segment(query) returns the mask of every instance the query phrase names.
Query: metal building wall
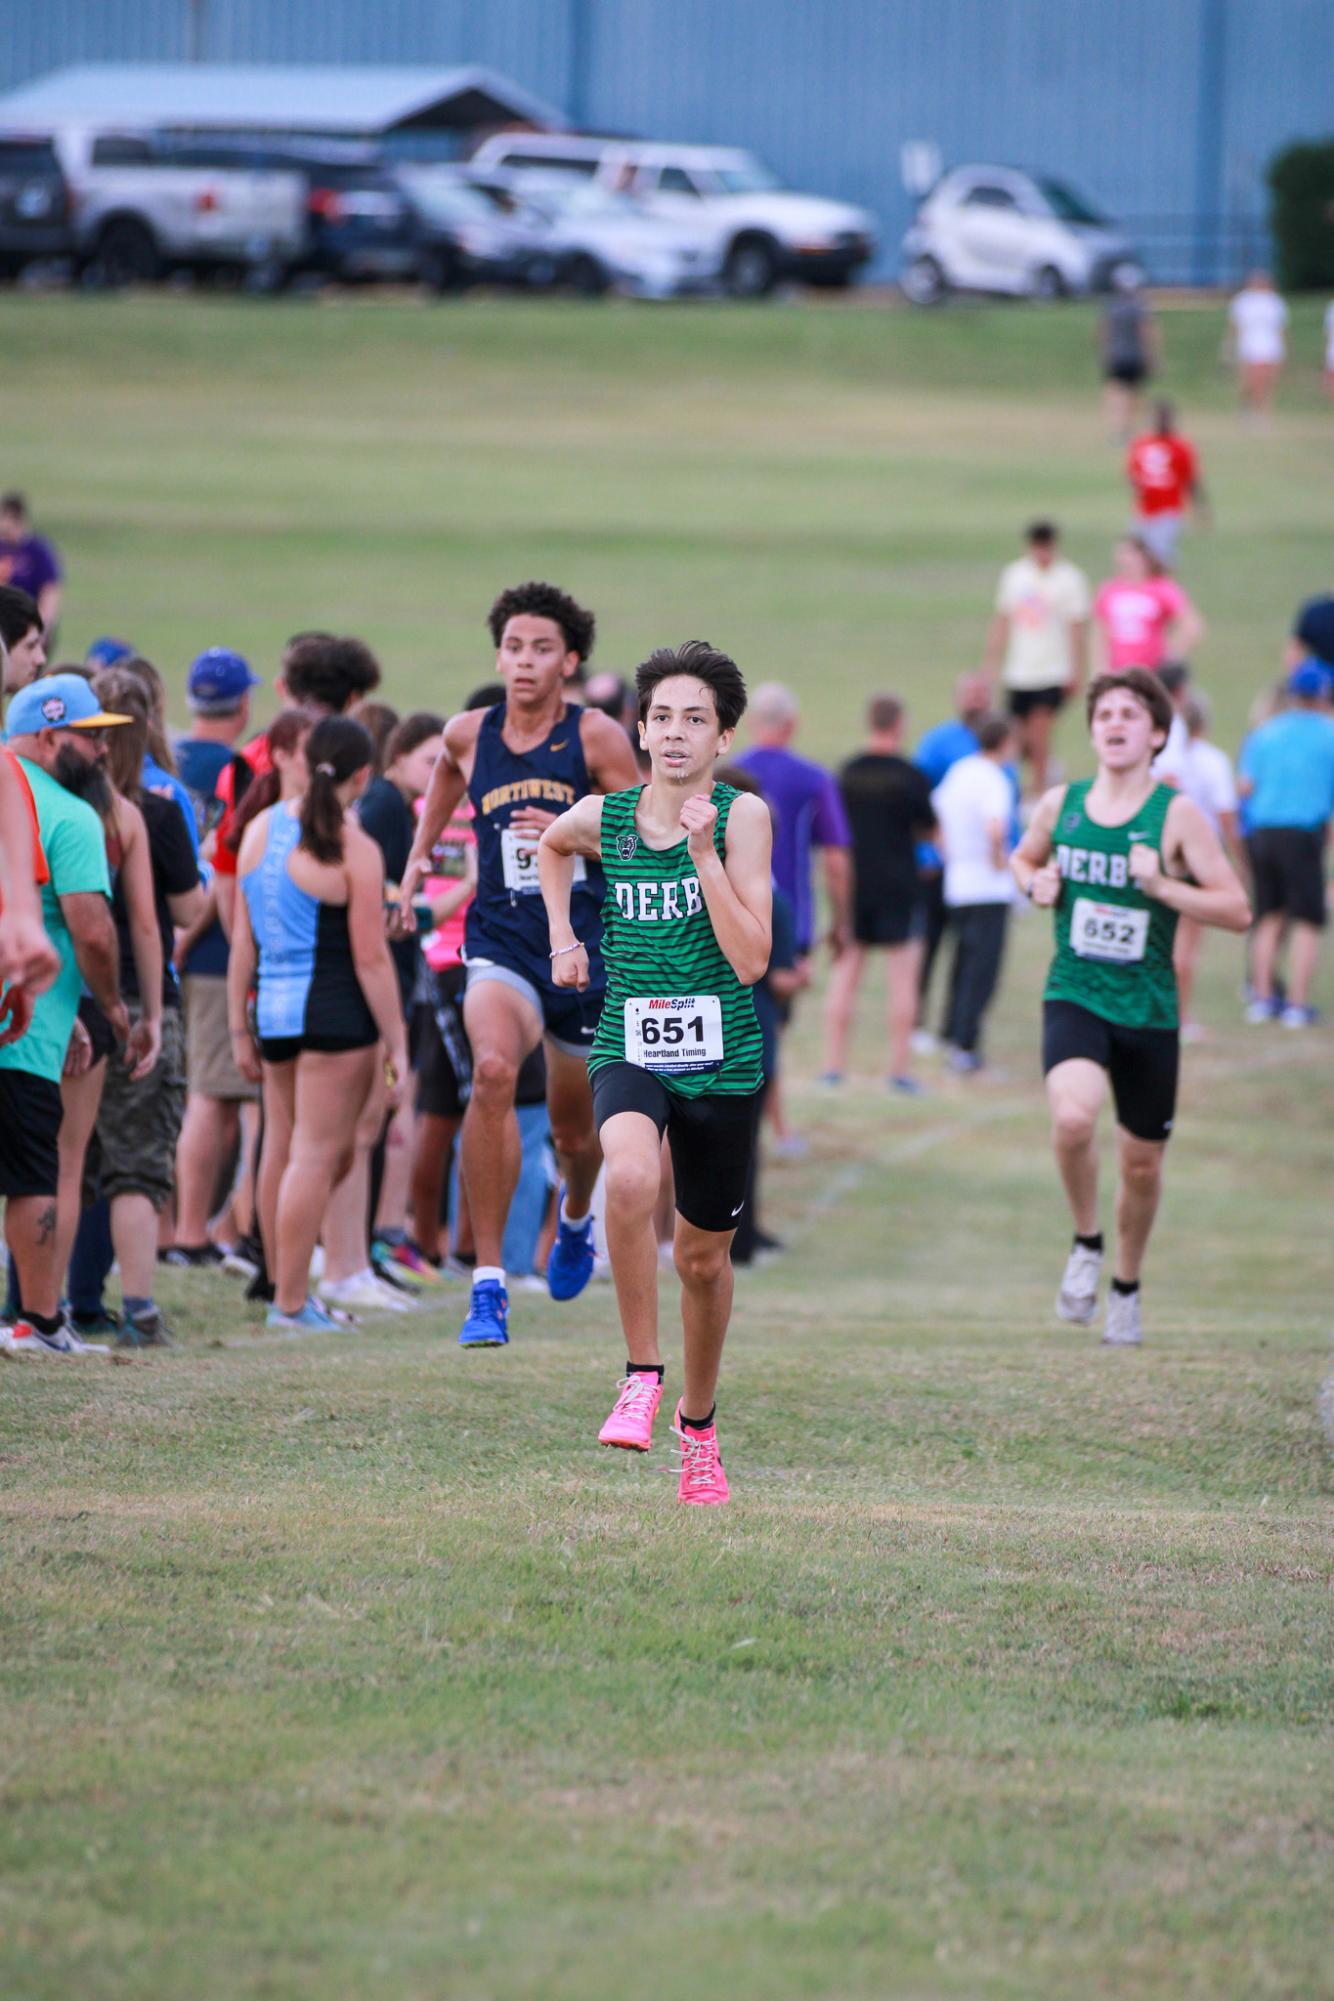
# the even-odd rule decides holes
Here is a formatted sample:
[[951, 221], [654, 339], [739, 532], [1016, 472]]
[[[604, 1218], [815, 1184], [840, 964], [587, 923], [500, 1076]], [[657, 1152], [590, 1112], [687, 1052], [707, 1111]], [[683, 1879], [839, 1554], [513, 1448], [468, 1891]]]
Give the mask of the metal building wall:
[[880, 214], [890, 258], [913, 207], [900, 182], [900, 149], [905, 140], [934, 140], [947, 165], [974, 159], [1031, 163], [1071, 177], [1113, 212], [1138, 224], [1162, 277], [1227, 277], [1259, 244], [1263, 165], [1280, 143], [1334, 128], [1329, 88], [1334, 71], [1334, 0], [824, 0], [786, 9], [769, 0], [285, 0], [43, 0], [0, 26], [0, 89], [60, 64], [101, 57], [282, 61], [488, 63], [594, 127], [755, 146], [793, 183], [866, 203]]

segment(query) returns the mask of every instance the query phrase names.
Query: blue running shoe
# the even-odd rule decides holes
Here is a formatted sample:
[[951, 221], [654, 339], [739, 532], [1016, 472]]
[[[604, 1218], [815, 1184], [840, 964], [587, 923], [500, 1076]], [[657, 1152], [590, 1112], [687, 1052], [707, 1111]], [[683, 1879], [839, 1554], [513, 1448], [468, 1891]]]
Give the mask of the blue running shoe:
[[507, 1345], [508, 1296], [503, 1286], [496, 1281], [487, 1279], [473, 1282], [469, 1311], [459, 1335], [459, 1345], [466, 1347], [499, 1347]]
[[331, 1331], [338, 1325], [328, 1311], [314, 1299], [309, 1297], [296, 1314], [283, 1313], [276, 1305], [270, 1305], [265, 1324], [267, 1329], [293, 1335]]
[[583, 1291], [593, 1273], [595, 1255], [591, 1215], [580, 1228], [566, 1223], [562, 1209], [558, 1214], [558, 1231], [549, 1256], [546, 1275], [551, 1298], [560, 1301], [571, 1300]]

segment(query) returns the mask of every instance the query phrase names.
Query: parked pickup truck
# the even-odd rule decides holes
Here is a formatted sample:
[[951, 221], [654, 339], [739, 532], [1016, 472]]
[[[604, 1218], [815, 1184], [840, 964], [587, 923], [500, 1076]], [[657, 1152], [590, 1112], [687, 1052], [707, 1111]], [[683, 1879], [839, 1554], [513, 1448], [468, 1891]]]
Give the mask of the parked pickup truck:
[[148, 134], [66, 126], [52, 133], [75, 202], [75, 257], [80, 270], [111, 286], [148, 283], [174, 269], [256, 275], [278, 283], [305, 253], [307, 233], [305, 177], [296, 169], [221, 165], [204, 167], [174, 162], [170, 149]]
[[753, 154], [739, 149], [647, 142], [565, 133], [502, 132], [483, 139], [468, 163], [477, 174], [562, 176], [633, 194], [649, 213], [713, 234], [725, 288], [739, 297], [764, 297], [784, 278], [823, 287], [846, 287], [875, 254], [878, 224], [871, 212], [841, 202], [789, 190]]

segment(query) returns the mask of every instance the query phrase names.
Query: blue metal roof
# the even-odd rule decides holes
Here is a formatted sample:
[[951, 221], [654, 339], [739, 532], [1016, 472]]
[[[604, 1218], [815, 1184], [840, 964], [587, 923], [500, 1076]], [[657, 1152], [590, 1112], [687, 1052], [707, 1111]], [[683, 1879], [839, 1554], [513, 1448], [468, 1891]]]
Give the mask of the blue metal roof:
[[[145, 63], [92, 63], [56, 70], [0, 97], [0, 122], [10, 126], [114, 124], [120, 127], [170, 125], [378, 134], [409, 125], [423, 127], [521, 120], [559, 129], [566, 123], [561, 113], [494, 71], [480, 66], [437, 68], [425, 66]], [[469, 111], [464, 121], [450, 115], [451, 107]]]

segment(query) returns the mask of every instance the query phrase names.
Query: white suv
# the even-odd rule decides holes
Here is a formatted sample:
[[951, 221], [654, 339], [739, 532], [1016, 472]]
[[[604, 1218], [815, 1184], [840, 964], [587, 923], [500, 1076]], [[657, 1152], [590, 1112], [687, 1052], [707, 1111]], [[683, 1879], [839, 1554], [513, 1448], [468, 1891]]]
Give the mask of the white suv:
[[915, 304], [935, 304], [950, 290], [1008, 294], [1048, 299], [1108, 289], [1119, 272], [1143, 277], [1136, 251], [1127, 236], [1060, 180], [1015, 169], [973, 166], [955, 169], [944, 175], [922, 205], [903, 242], [902, 289]]
[[469, 164], [475, 170], [570, 175], [633, 194], [652, 213], [696, 223], [715, 231], [723, 282], [737, 296], [762, 297], [784, 278], [830, 287], [847, 285], [875, 253], [877, 220], [870, 212], [838, 202], [790, 191], [750, 153], [745, 150], [606, 139], [565, 134], [509, 133], [484, 139]]

